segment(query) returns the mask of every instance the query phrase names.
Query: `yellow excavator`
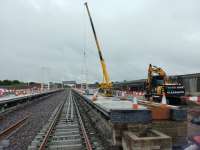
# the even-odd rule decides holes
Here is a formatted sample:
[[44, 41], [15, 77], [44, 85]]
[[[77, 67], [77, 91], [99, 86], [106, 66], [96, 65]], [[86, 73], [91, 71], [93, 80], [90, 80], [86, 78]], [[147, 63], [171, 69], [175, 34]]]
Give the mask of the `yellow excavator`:
[[171, 83], [168, 78], [165, 71], [161, 68], [150, 64], [148, 70], [148, 77], [146, 81], [146, 93], [145, 95], [148, 100], [152, 100], [157, 102], [161, 102], [163, 94], [165, 94], [168, 104], [173, 105], [181, 105], [181, 96], [183, 96], [185, 95], [185, 91], [184, 86], [178, 83]]
[[111, 83], [110, 78], [107, 70], [105, 61], [102, 54], [100, 46], [96, 33], [94, 26], [94, 25], [90, 12], [86, 1], [85, 4], [89, 18], [93, 33], [97, 48], [99, 56], [102, 69], [103, 76], [103, 80], [101, 84], [100, 82], [100, 88], [103, 92], [105, 97], [106, 96], [109, 97], [113, 96], [112, 91], [112, 81]]

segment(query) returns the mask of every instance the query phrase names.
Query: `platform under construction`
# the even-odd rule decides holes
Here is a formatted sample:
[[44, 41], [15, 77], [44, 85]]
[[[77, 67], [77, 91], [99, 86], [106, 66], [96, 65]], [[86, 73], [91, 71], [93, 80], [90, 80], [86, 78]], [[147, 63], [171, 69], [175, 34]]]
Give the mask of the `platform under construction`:
[[120, 149], [131, 150], [144, 148], [149, 150], [152, 149], [165, 149], [180, 148], [185, 145], [187, 145], [187, 110], [174, 106], [166, 105], [168, 106], [162, 106], [161, 104], [153, 103], [149, 103], [143, 100], [139, 100], [139, 105], [137, 109], [133, 109], [131, 101], [125, 100], [120, 100], [116, 97], [108, 98], [102, 97], [98, 97], [97, 101], [92, 102], [91, 96], [86, 96], [82, 95], [75, 91], [75, 95], [83, 108], [87, 113], [96, 127], [112, 148], [116, 149]]

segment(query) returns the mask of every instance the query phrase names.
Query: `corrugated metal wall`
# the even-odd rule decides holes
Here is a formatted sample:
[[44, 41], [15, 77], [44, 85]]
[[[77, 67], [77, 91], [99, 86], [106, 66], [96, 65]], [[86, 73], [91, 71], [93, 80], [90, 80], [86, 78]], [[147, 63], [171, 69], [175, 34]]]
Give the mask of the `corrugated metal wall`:
[[191, 75], [175, 76], [170, 77], [171, 81], [174, 82], [180, 83], [184, 85], [186, 93], [186, 95], [200, 95], [200, 74], [193, 74]]
[[[186, 95], [189, 95], [200, 96], [200, 73], [195, 74], [180, 75], [176, 76], [170, 76], [169, 79], [174, 83], [179, 83], [183, 85], [184, 85], [186, 93]], [[140, 80], [142, 81], [134, 80], [136, 81], [132, 81], [127, 83], [125, 82], [120, 85], [121, 84], [119, 84], [115, 86], [119, 88], [120, 89], [126, 89], [131, 88], [131, 90], [145, 90], [145, 86], [144, 85], [145, 80]]]
[[200, 77], [198, 77], [197, 80], [197, 91], [200, 92]]

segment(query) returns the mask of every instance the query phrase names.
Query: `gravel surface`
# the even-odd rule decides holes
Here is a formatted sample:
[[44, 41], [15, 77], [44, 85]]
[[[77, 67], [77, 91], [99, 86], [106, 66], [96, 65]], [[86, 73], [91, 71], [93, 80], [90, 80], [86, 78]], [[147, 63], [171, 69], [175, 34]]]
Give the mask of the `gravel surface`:
[[19, 120], [23, 118], [27, 115], [28, 115], [28, 112], [23, 110], [23, 109], [19, 111], [14, 110], [16, 111], [13, 111], [10, 113], [3, 116], [3, 119], [0, 120], [0, 132], [5, 129], [9, 127], [11, 125], [15, 123]]
[[42, 127], [44, 125], [51, 115], [51, 114], [58, 104], [63, 101], [66, 97], [66, 93], [64, 92], [59, 92], [61, 93], [57, 93], [49, 97], [42, 99], [34, 101], [31, 105], [28, 105], [23, 108], [10, 113], [7, 116], [7, 120], [9, 120], [9, 117], [13, 119], [13, 120], [17, 120], [17, 118], [23, 118], [25, 115], [30, 114], [31, 114], [30, 118], [26, 121], [26, 123], [8, 138], [9, 142], [10, 143], [8, 147], [5, 148], [5, 150], [26, 150], [29, 145], [34, 138], [37, 133]]
[[43, 100], [52, 95], [45, 95], [47, 96], [43, 96], [36, 99], [34, 99], [31, 101], [18, 105], [15, 107], [14, 107], [7, 111], [9, 112], [1, 113], [0, 124], [0, 132], [1, 132], [5, 129], [9, 127], [18, 121], [22, 119], [26, 116], [30, 114], [28, 111], [27, 111], [23, 109], [29, 105], [32, 105], [32, 103], [36, 103], [35, 102], [43, 99]]

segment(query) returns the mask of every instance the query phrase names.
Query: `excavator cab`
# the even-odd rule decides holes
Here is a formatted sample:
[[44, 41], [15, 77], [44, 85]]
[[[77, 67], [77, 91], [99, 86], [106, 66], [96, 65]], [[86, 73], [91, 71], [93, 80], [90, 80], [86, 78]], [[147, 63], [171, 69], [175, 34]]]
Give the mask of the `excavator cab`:
[[152, 79], [152, 86], [154, 87], [165, 84], [164, 81], [164, 77], [162, 76], [160, 76], [156, 75], [158, 76], [153, 76]]

